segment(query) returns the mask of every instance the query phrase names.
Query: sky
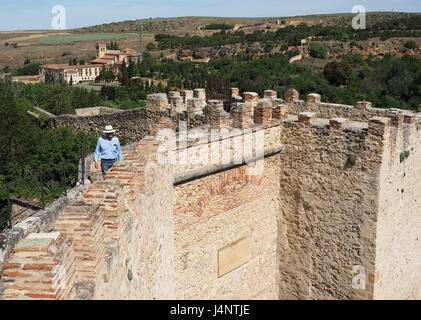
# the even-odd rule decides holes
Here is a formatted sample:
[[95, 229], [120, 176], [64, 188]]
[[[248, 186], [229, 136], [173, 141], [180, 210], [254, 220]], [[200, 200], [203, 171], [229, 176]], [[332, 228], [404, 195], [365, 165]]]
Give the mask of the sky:
[[331, 13], [351, 13], [354, 5], [363, 5], [368, 12], [377, 11], [421, 12], [421, 0], [415, 0], [330, 0], [323, 1], [307, 0], [190, 0], [46, 0], [0, 0], [0, 30], [19, 30], [52, 29], [52, 21], [57, 14], [52, 14], [52, 8], [58, 5], [63, 6], [66, 10], [65, 25], [67, 29], [120, 21], [160, 17], [201, 16], [230, 17], [276, 17]]

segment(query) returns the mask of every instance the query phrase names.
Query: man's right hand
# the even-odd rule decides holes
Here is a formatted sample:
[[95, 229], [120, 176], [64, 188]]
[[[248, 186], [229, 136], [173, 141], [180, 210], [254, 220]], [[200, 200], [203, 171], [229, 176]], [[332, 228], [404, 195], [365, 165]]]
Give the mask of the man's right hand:
[[95, 167], [98, 171], [99, 167], [99, 162], [95, 162]]

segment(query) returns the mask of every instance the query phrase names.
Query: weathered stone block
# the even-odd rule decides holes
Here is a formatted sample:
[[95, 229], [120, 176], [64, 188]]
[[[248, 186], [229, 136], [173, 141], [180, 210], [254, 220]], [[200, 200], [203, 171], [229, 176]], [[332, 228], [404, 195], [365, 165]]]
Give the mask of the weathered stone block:
[[317, 119], [317, 117], [316, 113], [308, 112], [303, 112], [299, 114], [298, 118], [298, 122], [307, 125], [309, 125]]
[[243, 95], [244, 102], [251, 102], [256, 104], [257, 105], [259, 98], [258, 94], [255, 92], [244, 92]]
[[200, 99], [201, 100], [206, 100], [206, 90], [201, 88], [196, 88], [198, 89], [194, 89], [193, 93], [193, 97], [196, 98]]
[[345, 118], [334, 118], [329, 120], [329, 124], [330, 128], [335, 129], [342, 129], [343, 127], [349, 120]]
[[243, 104], [238, 104], [238, 105], [232, 108], [231, 110], [231, 114], [233, 121], [233, 126], [234, 128], [247, 129], [251, 127], [252, 125], [252, 111], [247, 105]]
[[230, 89], [231, 97], [237, 96], [241, 95], [240, 94], [239, 88], [232, 88]]
[[170, 97], [170, 101], [172, 112], [183, 113], [185, 110], [186, 112], [186, 105], [185, 105], [183, 97], [178, 96], [174, 97]]
[[216, 107], [215, 107], [211, 109], [209, 118], [210, 124], [211, 129], [219, 130], [219, 131], [223, 130], [227, 130], [229, 131], [231, 129], [230, 124], [230, 114], [223, 110], [223, 109]]
[[409, 124], [417, 122], [416, 121], [416, 114], [412, 112], [407, 111], [403, 111], [405, 112], [402, 112], [402, 114], [404, 118], [404, 123], [409, 123]]
[[284, 120], [288, 118], [288, 114], [289, 110], [288, 106], [286, 105], [279, 104], [272, 109], [272, 118], [275, 119], [279, 119]]
[[174, 98], [181, 97], [181, 95], [179, 91], [169, 91], [168, 95], [169, 99]]
[[316, 93], [311, 93], [307, 95], [307, 100], [306, 98], [307, 103], [320, 103], [321, 101], [321, 95]]
[[50, 233], [35, 233], [29, 234], [26, 238], [21, 240], [15, 247], [14, 252], [3, 266], [3, 277], [5, 281], [5, 290], [4, 294], [7, 299], [52, 299], [56, 300], [69, 299], [75, 299], [75, 292], [74, 288], [75, 278], [75, 255], [71, 241], [62, 234], [57, 232]]
[[270, 99], [266, 98], [262, 99], [260, 99], [258, 104], [254, 110], [254, 122], [257, 124], [266, 124], [270, 122], [271, 121], [272, 113], [272, 103]]
[[223, 110], [224, 105], [222, 100], [209, 100], [208, 103], [208, 107], [210, 112], [216, 109]]
[[[55, 224], [55, 231], [60, 232], [72, 241], [75, 253], [75, 260], [76, 280], [93, 280], [100, 276], [104, 265], [104, 212], [96, 205], [90, 204], [83, 202], [77, 202], [67, 206], [62, 212]], [[110, 195], [105, 194], [103, 199], [105, 200]]]
[[184, 102], [184, 104], [187, 104], [188, 100], [192, 99], [193, 97], [193, 90], [185, 90], [181, 92], [181, 97], [183, 98]]
[[206, 106], [206, 101], [202, 99], [198, 98], [192, 98], [188, 100], [187, 105], [187, 112], [190, 113], [201, 113], [203, 112], [203, 108]]
[[386, 111], [386, 116], [390, 118], [391, 120], [391, 125], [394, 127], [399, 127], [403, 124], [404, 118], [403, 114], [401, 114], [401, 112], [399, 109], [391, 108]]
[[284, 98], [287, 103], [292, 103], [298, 100], [299, 100], [299, 93], [296, 89], [290, 88], [292, 89], [287, 90], [284, 95]]
[[275, 99], [277, 98], [277, 92], [273, 90], [265, 90], [264, 93], [264, 98]]
[[151, 94], [147, 95], [147, 109], [148, 109], [152, 111], [159, 111], [167, 109], [169, 106], [167, 95], [164, 93], [157, 93], [155, 94]]
[[[127, 180], [122, 178], [127, 174], [127, 179], [134, 179], [124, 171], [116, 171], [111, 175], [107, 174], [108, 180], [115, 179], [113, 182], [107, 181], [93, 183], [88, 191], [84, 195], [86, 202], [98, 205], [104, 210], [104, 238], [106, 241], [111, 240], [118, 240], [124, 232], [124, 199], [125, 201], [124, 193], [121, 186], [117, 183], [118, 179], [123, 179], [123, 183]], [[130, 185], [126, 187], [132, 189]]]
[[360, 101], [356, 103], [355, 107], [356, 109], [367, 110], [367, 109], [372, 107], [372, 103], [367, 101]]
[[377, 136], [383, 136], [390, 125], [390, 121], [391, 122], [390, 118], [382, 117], [374, 117], [369, 120], [369, 125], [368, 129], [369, 133], [370, 133]]

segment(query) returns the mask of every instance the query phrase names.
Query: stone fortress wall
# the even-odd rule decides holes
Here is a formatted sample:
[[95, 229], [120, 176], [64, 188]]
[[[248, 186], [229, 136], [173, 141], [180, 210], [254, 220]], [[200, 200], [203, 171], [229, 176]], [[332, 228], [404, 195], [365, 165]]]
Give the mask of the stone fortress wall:
[[[104, 178], [80, 189], [64, 205], [58, 206], [41, 228], [37, 219], [29, 218], [0, 235], [0, 255], [2, 266], [3, 297], [7, 299], [244, 299], [372, 299], [393, 298], [416, 299], [421, 297], [419, 290], [421, 219], [416, 214], [421, 210], [417, 192], [420, 188], [421, 173], [416, 164], [421, 160], [420, 139], [421, 114], [394, 109], [372, 109], [370, 102], [358, 102], [355, 107], [322, 103], [320, 95], [310, 94], [302, 102], [296, 89], [287, 90], [284, 99], [279, 99], [274, 91], [267, 90], [261, 100], [256, 93], [247, 92], [242, 95], [234, 87], [230, 112], [224, 110], [222, 101], [206, 99], [197, 89], [195, 102], [185, 103], [182, 95], [171, 93], [169, 99], [162, 94], [148, 95], [148, 104], [142, 115], [153, 114], [154, 124], [147, 129], [134, 127], [144, 139], [124, 150], [124, 161], [118, 162]], [[365, 286], [353, 287], [354, 267], [363, 268], [366, 276]], [[186, 120], [175, 133], [175, 120]], [[250, 173], [263, 163], [263, 170]], [[95, 114], [86, 118], [108, 116]], [[192, 128], [187, 135], [183, 128]]]
[[147, 95], [147, 108], [140, 108], [128, 110], [121, 110], [103, 107], [96, 107], [77, 109], [75, 111], [76, 115], [48, 115], [48, 126], [53, 129], [61, 127], [70, 127], [74, 133], [81, 130], [89, 134], [94, 134], [99, 136], [104, 127], [110, 124], [117, 129], [121, 141], [127, 143], [134, 142], [138, 142], [146, 136], [154, 133], [154, 128], [162, 116], [169, 117], [176, 123], [180, 120], [188, 121], [188, 127], [190, 128], [205, 124], [207, 120], [203, 114], [203, 110], [206, 106], [206, 94], [205, 89], [197, 89], [193, 90], [187, 90], [180, 92], [174, 91], [170, 92], [168, 96], [163, 93], [153, 94]]

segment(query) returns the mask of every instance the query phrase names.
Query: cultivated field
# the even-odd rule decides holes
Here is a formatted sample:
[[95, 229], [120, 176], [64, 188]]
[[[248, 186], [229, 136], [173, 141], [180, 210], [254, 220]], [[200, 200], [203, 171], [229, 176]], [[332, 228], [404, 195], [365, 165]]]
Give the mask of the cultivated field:
[[76, 34], [72, 34], [69, 33], [67, 34], [45, 35], [27, 40], [36, 44], [43, 44], [50, 45], [48, 44], [70, 43], [74, 42], [97, 41], [104, 41], [124, 39], [135, 38], [139, 35], [135, 33], [98, 33]]

